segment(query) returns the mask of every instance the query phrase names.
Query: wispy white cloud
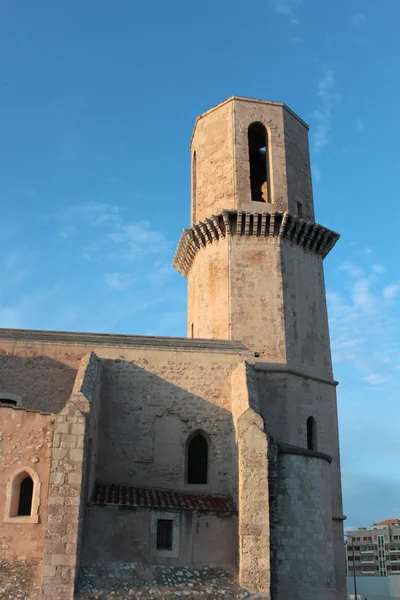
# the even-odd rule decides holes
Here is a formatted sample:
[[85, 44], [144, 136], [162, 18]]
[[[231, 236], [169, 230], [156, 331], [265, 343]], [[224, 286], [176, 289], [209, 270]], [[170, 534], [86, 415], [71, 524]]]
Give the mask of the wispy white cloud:
[[346, 262], [342, 264], [337, 267], [337, 270], [341, 271], [345, 271], [349, 273], [352, 277], [361, 277], [365, 274], [364, 269], [363, 269], [354, 265], [353, 263], [346, 261]]
[[363, 379], [369, 386], [373, 387], [377, 387], [386, 382], [390, 379], [389, 378], [378, 373], [370, 373], [370, 374], [363, 378]]
[[108, 273], [104, 275], [104, 279], [107, 286], [113, 290], [118, 291], [125, 291], [132, 286], [136, 279], [133, 275], [128, 273], [123, 273], [115, 272], [113, 273]]
[[323, 101], [327, 103], [331, 103], [340, 99], [340, 95], [338, 93], [336, 89], [336, 85], [335, 78], [333, 70], [330, 69], [325, 66], [323, 70], [323, 74], [319, 82], [318, 89], [318, 95]]
[[318, 91], [317, 93], [321, 103], [319, 107], [314, 111], [312, 115], [316, 123], [313, 134], [313, 149], [317, 155], [329, 142], [329, 133], [332, 127], [333, 113], [333, 109], [336, 103], [340, 101], [340, 95], [337, 89], [334, 71], [327, 66], [323, 66], [322, 70], [322, 74], [318, 83]]
[[109, 240], [120, 246], [120, 251], [123, 257], [131, 260], [144, 251], [152, 254], [165, 252], [169, 250], [171, 245], [166, 239], [163, 233], [153, 230], [149, 221], [142, 221], [140, 222], [121, 225], [114, 231], [108, 235]]
[[314, 163], [312, 167], [312, 169], [313, 179], [318, 182], [321, 180], [322, 175], [320, 167], [315, 163]]
[[302, 3], [303, 5], [304, 0], [271, 0], [271, 5], [274, 10], [279, 14], [283, 15], [289, 18], [290, 22], [294, 25], [298, 25], [299, 21], [296, 15], [296, 10]]
[[366, 22], [366, 18], [364, 14], [359, 12], [358, 13], [354, 13], [351, 18], [351, 21], [354, 26], [359, 29], [363, 28]]
[[[61, 271], [50, 258], [51, 272], [46, 272], [46, 280], [56, 279], [60, 286], [56, 301], [44, 302], [32, 323], [30, 312], [16, 304], [16, 312], [9, 306], [3, 317], [21, 326], [40, 328], [42, 322], [46, 328], [69, 330], [116, 331], [131, 331], [144, 334], [150, 325], [154, 328], [154, 335], [159, 330], [158, 323], [151, 315], [166, 312], [182, 314], [185, 308], [184, 283], [171, 266], [175, 244], [171, 241], [149, 221], [135, 219], [135, 207], [120, 205], [104, 202], [89, 202], [59, 209], [56, 213], [45, 216], [52, 226], [47, 229], [53, 233], [53, 239], [60, 261]], [[185, 330], [185, 318], [181, 323], [181, 328], [172, 320], [166, 319], [162, 329], [166, 335], [183, 334]], [[93, 312], [94, 302], [97, 308]]]
[[389, 300], [393, 300], [398, 294], [400, 291], [400, 284], [396, 283], [395, 284], [391, 284], [386, 286], [383, 291], [383, 295], [385, 299]]
[[111, 223], [117, 223], [122, 220], [121, 209], [118, 205], [103, 203], [97, 203], [93, 202], [84, 204], [71, 206], [66, 209], [65, 214], [76, 220], [78, 225], [80, 220], [90, 221], [91, 225], [101, 225]]
[[356, 120], [356, 127], [357, 131], [364, 131], [365, 127], [363, 120], [359, 117], [357, 117]]
[[377, 298], [370, 290], [371, 283], [371, 279], [367, 278], [364, 278], [359, 280], [353, 285], [352, 290], [352, 295], [354, 306], [359, 309], [367, 313], [372, 311], [376, 308], [377, 302]]
[[363, 374], [361, 381], [370, 388], [381, 386], [394, 379], [394, 371], [400, 363], [400, 325], [396, 305], [393, 300], [400, 292], [400, 283], [385, 283], [382, 278], [387, 279], [386, 268], [380, 264], [366, 264], [371, 258], [364, 253], [363, 265], [358, 265], [350, 260], [338, 266], [337, 270], [349, 277], [340, 292], [333, 290], [327, 292], [328, 307], [332, 339], [332, 346], [335, 363], [350, 366]]
[[386, 267], [380, 264], [374, 264], [373, 266], [372, 264], [371, 270], [375, 273], [382, 273], [386, 271]]
[[80, 233], [80, 232], [79, 228], [74, 225], [66, 225], [62, 227], [62, 228], [58, 233], [59, 236], [64, 239], [68, 239]]
[[[62, 224], [58, 232], [59, 236], [67, 242], [73, 237], [84, 234], [84, 242], [81, 247], [81, 257], [91, 262], [132, 261], [146, 254], [152, 255], [171, 252], [172, 245], [166, 238], [163, 233], [155, 230], [149, 221], [132, 221], [126, 209], [120, 206], [106, 203], [88, 203], [69, 207], [52, 216], [52, 218], [56, 217]], [[96, 229], [100, 229], [95, 234]], [[93, 235], [88, 235], [89, 231]]]

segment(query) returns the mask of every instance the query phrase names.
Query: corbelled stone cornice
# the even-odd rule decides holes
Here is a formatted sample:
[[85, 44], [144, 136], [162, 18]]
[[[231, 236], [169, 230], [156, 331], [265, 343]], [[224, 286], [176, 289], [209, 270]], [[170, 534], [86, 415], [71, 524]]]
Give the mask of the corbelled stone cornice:
[[218, 243], [220, 239], [232, 236], [250, 236], [260, 238], [280, 238], [303, 247], [307, 251], [315, 253], [324, 258], [329, 252], [339, 238], [338, 234], [314, 222], [308, 221], [296, 216], [291, 215], [287, 212], [257, 213], [246, 211], [223, 210], [223, 212], [196, 224], [185, 230], [181, 237], [174, 257], [173, 266], [183, 275], [187, 278], [196, 255], [201, 249], [209, 244]]

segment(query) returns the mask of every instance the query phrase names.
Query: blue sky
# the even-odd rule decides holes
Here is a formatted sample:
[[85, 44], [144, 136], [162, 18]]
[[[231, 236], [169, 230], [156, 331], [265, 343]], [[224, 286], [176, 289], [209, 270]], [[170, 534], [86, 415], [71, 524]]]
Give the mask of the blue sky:
[[0, 245], [0, 326], [163, 335], [185, 335], [186, 286], [184, 280], [170, 265], [181, 230], [189, 224], [190, 165], [189, 142], [195, 116], [233, 94], [283, 101], [309, 123], [317, 221], [341, 233], [341, 240], [325, 262], [330, 321], [339, 402], [344, 502], [348, 528], [400, 515], [400, 420], [399, 233], [400, 121], [398, 113], [400, 85], [400, 38], [398, 34], [400, 3], [395, 0], [250, 0], [206, 0], [200, 3], [122, 0], [70, 0], [66, 3], [4, 0], [0, 7], [0, 192], [1, 198]]

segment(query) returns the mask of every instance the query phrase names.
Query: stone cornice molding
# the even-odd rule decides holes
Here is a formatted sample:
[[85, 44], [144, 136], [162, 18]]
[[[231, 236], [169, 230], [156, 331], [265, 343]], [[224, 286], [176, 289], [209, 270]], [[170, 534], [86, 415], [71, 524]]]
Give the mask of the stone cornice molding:
[[324, 460], [330, 464], [332, 463], [332, 458], [330, 455], [316, 451], [303, 448], [298, 446], [287, 444], [288, 443], [277, 442], [277, 447], [280, 454], [300, 455], [314, 458], [318, 458]]
[[266, 238], [281, 238], [304, 248], [305, 251], [312, 252], [324, 258], [331, 250], [339, 238], [339, 234], [324, 227], [314, 222], [309, 221], [282, 211], [260, 213], [256, 212], [229, 210], [224, 210], [220, 214], [212, 216], [184, 231], [180, 239], [174, 258], [173, 265], [183, 276], [187, 277], [193, 264], [196, 255], [202, 247], [218, 242], [222, 238], [226, 238], [230, 236]]
[[331, 378], [324, 377], [316, 375], [309, 371], [304, 369], [296, 368], [298, 369], [293, 368], [286, 364], [278, 363], [274, 363], [258, 362], [256, 363], [251, 363], [253, 367], [256, 371], [262, 371], [274, 373], [286, 373], [291, 375], [298, 376], [308, 379], [334, 386], [336, 386], [340, 383], [338, 381]]
[[[164, 351], [201, 352], [210, 352], [234, 354], [240, 354], [247, 358], [253, 356], [249, 349], [240, 342], [232, 340], [227, 340], [192, 338], [183, 338], [163, 337], [115, 334], [69, 332], [41, 330], [5, 329], [0, 329], [0, 341], [11, 342], [11, 347], [7, 354], [18, 354], [18, 346], [26, 344], [47, 344], [83, 346], [88, 346], [94, 350], [101, 347], [128, 348], [154, 349]], [[8, 408], [18, 409], [15, 406]]]

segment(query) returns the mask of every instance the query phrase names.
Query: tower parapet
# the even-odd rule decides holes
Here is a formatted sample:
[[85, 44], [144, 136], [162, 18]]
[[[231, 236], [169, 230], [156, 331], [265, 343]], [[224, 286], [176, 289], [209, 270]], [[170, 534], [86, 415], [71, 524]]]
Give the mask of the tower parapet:
[[307, 221], [300, 217], [291, 215], [287, 212], [256, 212], [225, 210], [220, 215], [212, 215], [211, 219], [206, 219], [185, 230], [179, 242], [175, 255], [173, 265], [184, 277], [188, 277], [196, 255], [203, 248], [229, 236], [254, 236], [258, 238], [273, 237], [279, 237], [299, 246], [324, 258], [330, 251], [339, 238], [338, 234], [312, 221]]

